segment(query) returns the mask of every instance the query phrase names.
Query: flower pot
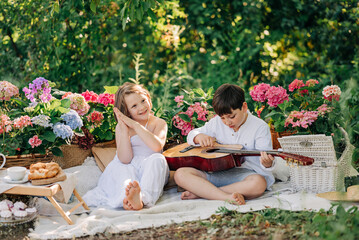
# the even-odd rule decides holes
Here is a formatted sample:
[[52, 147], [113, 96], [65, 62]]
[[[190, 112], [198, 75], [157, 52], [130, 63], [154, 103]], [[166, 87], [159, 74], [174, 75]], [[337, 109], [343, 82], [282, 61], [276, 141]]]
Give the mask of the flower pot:
[[59, 148], [61, 149], [63, 153], [63, 157], [56, 156], [55, 155], [53, 160], [57, 163], [58, 163], [61, 168], [64, 169], [76, 166], [82, 165], [86, 158], [92, 155], [91, 149], [86, 149], [86, 150], [79, 147], [79, 145], [71, 144], [73, 145], [63, 145]]
[[270, 129], [271, 134], [273, 149], [277, 149], [281, 148], [280, 141], [279, 143], [278, 138], [280, 138], [286, 136], [290, 136], [296, 133], [295, 131], [291, 132], [288, 131], [280, 132], [275, 131], [274, 127], [272, 125]]

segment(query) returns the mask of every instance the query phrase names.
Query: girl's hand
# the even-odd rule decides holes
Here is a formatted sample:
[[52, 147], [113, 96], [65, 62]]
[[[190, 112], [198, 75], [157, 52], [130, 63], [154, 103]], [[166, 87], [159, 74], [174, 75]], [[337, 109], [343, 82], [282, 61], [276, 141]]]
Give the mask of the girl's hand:
[[268, 154], [265, 152], [261, 152], [260, 161], [261, 163], [264, 167], [268, 168], [272, 167], [273, 161], [274, 161], [274, 157], [272, 155]]
[[214, 146], [215, 142], [216, 144], [216, 140], [215, 138], [205, 134], [201, 133], [199, 134], [195, 137], [194, 142], [200, 144], [201, 147], [210, 147]]
[[137, 123], [137, 122], [123, 114], [118, 108], [114, 107], [114, 110], [113, 108], [115, 115], [116, 113], [116, 116], [120, 123], [120, 120], [130, 128], [134, 128]]
[[128, 126], [124, 123], [125, 122], [121, 120], [121, 119], [117, 117], [118, 121], [116, 128], [117, 126], [122, 134], [123, 133], [124, 133], [128, 135], [129, 131], [129, 130]]

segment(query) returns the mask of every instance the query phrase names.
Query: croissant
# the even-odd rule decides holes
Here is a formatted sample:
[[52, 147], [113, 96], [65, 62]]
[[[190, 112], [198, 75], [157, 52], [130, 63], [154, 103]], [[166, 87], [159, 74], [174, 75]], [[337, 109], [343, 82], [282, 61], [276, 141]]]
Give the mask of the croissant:
[[32, 164], [31, 164], [30, 168], [30, 172], [28, 178], [30, 180], [43, 179], [55, 177], [60, 171], [61, 169], [57, 163], [53, 162], [48, 163], [44, 163], [38, 162], [40, 163]]

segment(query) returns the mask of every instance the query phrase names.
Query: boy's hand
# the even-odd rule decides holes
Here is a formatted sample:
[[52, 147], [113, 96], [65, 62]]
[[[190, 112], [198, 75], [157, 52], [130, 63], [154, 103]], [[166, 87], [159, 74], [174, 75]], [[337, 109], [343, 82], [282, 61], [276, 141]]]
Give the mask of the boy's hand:
[[264, 167], [268, 168], [272, 167], [273, 161], [274, 161], [274, 157], [272, 155], [268, 154], [265, 152], [261, 152], [260, 161], [261, 163]]
[[216, 140], [215, 138], [202, 133], [198, 134], [194, 139], [194, 141], [196, 144], [200, 144], [201, 147], [210, 147], [214, 146], [215, 142], [216, 144]]

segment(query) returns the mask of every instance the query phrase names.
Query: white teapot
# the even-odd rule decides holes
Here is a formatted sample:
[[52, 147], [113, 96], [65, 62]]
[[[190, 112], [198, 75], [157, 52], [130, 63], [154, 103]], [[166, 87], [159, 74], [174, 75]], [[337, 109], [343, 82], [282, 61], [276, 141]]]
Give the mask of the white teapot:
[[1, 157], [3, 161], [0, 167], [0, 169], [3, 168], [6, 163], [6, 157], [2, 154], [0, 152], [0, 157]]

